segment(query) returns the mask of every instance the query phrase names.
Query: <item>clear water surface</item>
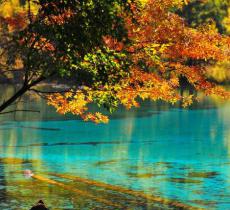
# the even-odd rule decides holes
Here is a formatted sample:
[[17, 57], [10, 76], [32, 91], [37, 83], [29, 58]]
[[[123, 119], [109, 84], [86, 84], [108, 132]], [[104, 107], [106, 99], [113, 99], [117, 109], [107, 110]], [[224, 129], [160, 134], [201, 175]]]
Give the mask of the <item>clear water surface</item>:
[[[43, 101], [37, 100], [28, 102], [31, 97], [27, 96], [27, 102], [17, 106], [30, 109], [41, 110], [41, 112], [9, 114], [0, 116], [1, 120], [0, 127], [0, 209], [28, 209], [38, 199], [44, 199], [48, 206], [52, 209], [119, 209], [118, 207], [110, 206], [96, 199], [101, 196], [106, 200], [111, 200], [111, 189], [106, 192], [99, 188], [100, 183], [116, 186], [114, 195], [123, 197], [121, 189], [132, 189], [131, 193], [138, 197], [138, 193], [170, 200], [191, 206], [206, 209], [230, 209], [230, 103], [212, 99], [206, 99], [189, 109], [182, 109], [164, 104], [145, 102], [141, 108], [129, 111], [121, 110], [111, 117], [110, 123], [106, 125], [96, 125], [92, 123], [85, 123], [72, 116], [61, 116], [55, 113], [52, 107], [48, 107]], [[49, 180], [40, 180], [25, 177], [22, 171], [30, 169], [36, 175], [48, 178]], [[128, 209], [155, 209], [150, 205], [137, 205]], [[74, 181], [74, 177], [83, 178], [83, 182]], [[85, 180], [95, 180], [90, 184], [85, 182]], [[92, 196], [81, 194], [82, 190]], [[56, 183], [65, 183], [63, 187]], [[50, 179], [57, 182], [51, 184]], [[171, 208], [176, 210], [176, 204]], [[80, 194], [76, 190], [81, 189]]]

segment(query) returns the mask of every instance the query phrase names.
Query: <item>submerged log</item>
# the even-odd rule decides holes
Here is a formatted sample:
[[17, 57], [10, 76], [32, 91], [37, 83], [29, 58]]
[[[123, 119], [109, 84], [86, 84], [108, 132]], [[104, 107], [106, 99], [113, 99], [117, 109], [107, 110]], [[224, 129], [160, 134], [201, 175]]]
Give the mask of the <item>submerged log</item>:
[[42, 200], [40, 200], [37, 202], [38, 203], [34, 205], [30, 210], [48, 210], [48, 208], [47, 208]]

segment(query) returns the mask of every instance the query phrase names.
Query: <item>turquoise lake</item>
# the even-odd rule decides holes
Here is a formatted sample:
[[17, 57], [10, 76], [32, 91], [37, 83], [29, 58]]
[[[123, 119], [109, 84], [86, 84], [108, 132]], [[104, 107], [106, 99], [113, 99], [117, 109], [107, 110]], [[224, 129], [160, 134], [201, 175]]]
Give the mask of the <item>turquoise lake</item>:
[[[157, 197], [184, 204], [195, 208], [229, 210], [230, 204], [230, 102], [213, 99], [205, 99], [188, 109], [182, 109], [177, 106], [173, 107], [166, 104], [145, 102], [140, 109], [135, 109], [128, 111], [120, 110], [111, 117], [109, 124], [98, 125], [83, 122], [70, 115], [65, 117], [56, 114], [52, 107], [48, 107], [44, 102], [35, 100], [19, 106], [29, 109], [41, 110], [41, 112], [9, 114], [0, 116], [1, 121], [0, 126], [0, 210], [28, 209], [39, 199], [43, 199], [51, 209], [119, 209], [118, 207], [103, 205], [97, 197], [104, 195], [105, 200], [110, 200], [103, 190], [98, 190], [99, 183], [109, 184], [109, 186], [118, 186], [115, 194], [120, 197], [123, 189], [131, 189], [132, 195], [142, 193], [150, 196]], [[22, 172], [29, 169], [35, 174], [57, 182], [51, 183], [46, 180], [41, 181], [31, 178], [25, 177]], [[97, 182], [92, 190], [89, 185], [78, 184], [71, 180], [70, 176]], [[142, 204], [126, 209], [155, 209], [150, 206]], [[95, 196], [81, 195], [75, 190], [80, 189]], [[174, 204], [168, 209], [177, 209]], [[167, 209], [159, 204], [157, 208]], [[56, 183], [64, 183], [63, 186]]]

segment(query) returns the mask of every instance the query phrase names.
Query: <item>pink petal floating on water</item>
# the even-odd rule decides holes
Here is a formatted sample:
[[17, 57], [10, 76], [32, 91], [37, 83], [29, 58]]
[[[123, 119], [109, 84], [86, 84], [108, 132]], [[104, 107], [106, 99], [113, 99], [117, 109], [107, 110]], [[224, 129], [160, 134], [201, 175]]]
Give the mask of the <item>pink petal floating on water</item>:
[[24, 175], [26, 178], [30, 178], [34, 175], [31, 170], [27, 169], [25, 170], [24, 171]]

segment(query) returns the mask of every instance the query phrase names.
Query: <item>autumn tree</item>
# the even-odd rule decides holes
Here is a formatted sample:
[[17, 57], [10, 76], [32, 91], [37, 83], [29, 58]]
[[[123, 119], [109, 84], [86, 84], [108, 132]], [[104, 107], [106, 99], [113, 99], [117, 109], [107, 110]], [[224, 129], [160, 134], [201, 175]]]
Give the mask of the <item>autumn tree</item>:
[[[198, 30], [188, 27], [183, 19], [174, 13], [175, 9], [183, 7], [183, 1], [159, 0], [149, 0], [140, 2], [132, 5], [132, 18], [128, 15], [124, 17], [128, 34], [128, 42], [121, 42], [108, 36], [104, 38], [108, 48], [120, 53], [124, 52], [125, 59], [131, 61], [127, 75], [114, 84], [108, 83], [107, 84], [97, 83], [90, 87], [86, 85], [80, 89], [63, 94], [57, 94], [49, 96], [49, 103], [55, 106], [60, 113], [66, 113], [71, 112], [82, 116], [84, 120], [91, 120], [98, 122], [108, 120], [99, 113], [93, 114], [87, 112], [89, 103], [96, 103], [100, 106], [110, 107], [111, 111], [117, 108], [120, 104], [129, 109], [134, 106], [138, 108], [138, 99], [161, 100], [172, 103], [182, 100], [184, 106], [190, 105], [195, 98], [194, 94], [184, 97], [179, 95], [177, 90], [181, 85], [180, 81], [182, 77], [185, 80], [197, 91], [203, 91], [206, 95], [215, 94], [224, 97], [229, 97], [229, 94], [206, 79], [206, 65], [218, 61], [227, 59], [229, 55], [229, 38], [221, 36], [211, 26], [207, 26]], [[97, 58], [91, 63], [87, 56], [83, 64], [94, 69], [96, 74], [100, 74], [100, 69], [93, 67], [101, 64], [101, 60]], [[121, 63], [116, 61], [117, 65]], [[113, 78], [113, 74], [109, 77]]]
[[[192, 27], [199, 27], [206, 24], [210, 24], [220, 32], [220, 33], [229, 35], [230, 31], [230, 24], [229, 20], [230, 14], [230, 0], [192, 0], [185, 6], [184, 6], [182, 10], [178, 10], [178, 12], [181, 16], [185, 18], [186, 23], [187, 23]], [[221, 61], [210, 66], [208, 73], [208, 77], [212, 80], [220, 83], [229, 82], [230, 68], [229, 69], [230, 64], [229, 61]]]
[[[19, 57], [23, 62], [24, 83], [19, 92], [0, 107], [0, 111], [4, 110], [12, 101], [16, 100], [18, 95], [30, 90], [45, 95], [49, 104], [54, 106], [59, 113], [65, 114], [69, 112], [80, 116], [86, 121], [90, 120], [96, 122], [107, 122], [108, 118], [100, 113], [91, 113], [88, 108], [89, 104], [96, 104], [107, 108], [112, 112], [121, 105], [129, 108], [139, 106], [138, 99], [161, 100], [172, 103], [180, 101], [186, 106], [196, 99], [194, 95], [183, 97], [177, 91], [181, 84], [181, 77], [197, 91], [203, 91], [206, 95], [215, 94], [225, 98], [230, 97], [227, 91], [206, 80], [206, 64], [229, 59], [229, 38], [220, 35], [212, 27], [207, 25], [198, 29], [190, 28], [182, 18], [176, 14], [177, 8], [182, 9], [186, 2], [182, 0], [140, 0], [138, 1], [52, 1], [38, 1], [39, 9], [37, 16], [27, 12], [26, 24], [17, 17], [17, 21], [11, 18], [3, 21], [2, 28], [8, 28], [9, 32], [4, 43], [10, 38], [13, 42], [12, 49], [20, 49], [12, 52], [9, 47], [3, 50], [6, 54], [8, 68], [14, 66], [15, 58]], [[40, 82], [53, 76], [70, 78], [72, 82], [64, 92], [48, 94], [33, 87]]]
[[[110, 51], [104, 47], [103, 36], [109, 35], [119, 40], [126, 34], [123, 25], [123, 20], [120, 14], [127, 11], [129, 6], [127, 2], [122, 0], [100, 1], [77, 1], [79, 0], [55, 1], [42, 0], [32, 1], [27, 0], [23, 8], [18, 9], [11, 16], [7, 15], [7, 11], [5, 9], [1, 18], [0, 34], [1, 38], [0, 42], [1, 62], [1, 73], [5, 75], [18, 71], [22, 74], [23, 83], [20, 89], [11, 97], [0, 106], [0, 111], [2, 111], [26, 92], [30, 90], [40, 82], [53, 77], [59, 78], [66, 77], [74, 77], [75, 87], [79, 86], [83, 84], [89, 84], [93, 78], [89, 79], [90, 72], [79, 68], [85, 56], [90, 54], [95, 55], [100, 49], [100, 52], [112, 57], [113, 52], [106, 52]], [[10, 1], [3, 1], [1, 7], [4, 7]], [[33, 12], [32, 7], [38, 8]], [[16, 65], [19, 61], [22, 65]]]

